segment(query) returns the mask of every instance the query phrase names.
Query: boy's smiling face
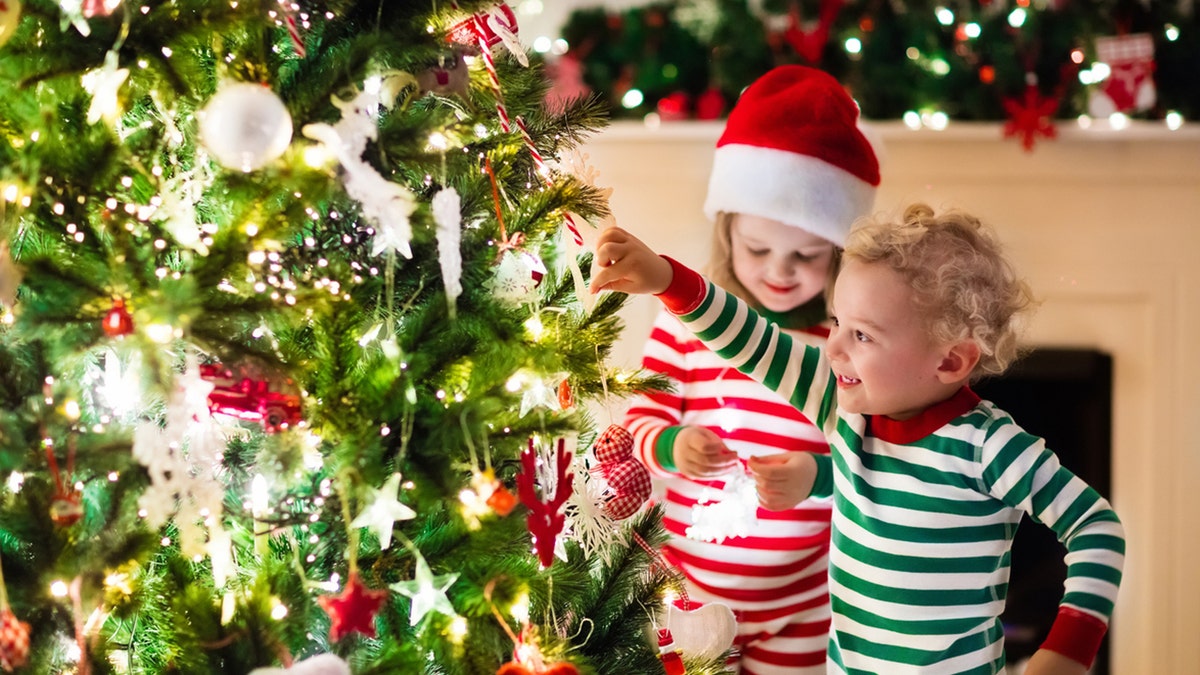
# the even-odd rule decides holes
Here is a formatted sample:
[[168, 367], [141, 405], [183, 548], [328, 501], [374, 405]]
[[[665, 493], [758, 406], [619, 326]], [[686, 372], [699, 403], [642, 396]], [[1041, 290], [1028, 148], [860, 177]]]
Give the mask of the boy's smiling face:
[[885, 264], [846, 260], [834, 286], [831, 312], [835, 320], [826, 349], [836, 378], [839, 408], [851, 413], [883, 415], [900, 420], [911, 418], [926, 408], [950, 397], [965, 383], [970, 370], [961, 371], [964, 343], [940, 345], [933, 341], [926, 328], [926, 318], [920, 315], [915, 307], [912, 288], [904, 278]]

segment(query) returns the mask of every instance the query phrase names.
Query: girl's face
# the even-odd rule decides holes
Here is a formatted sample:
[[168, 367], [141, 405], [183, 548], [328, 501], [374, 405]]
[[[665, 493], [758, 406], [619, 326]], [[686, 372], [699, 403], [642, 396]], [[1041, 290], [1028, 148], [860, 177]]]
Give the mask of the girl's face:
[[789, 311], [811, 300], [825, 289], [834, 253], [834, 244], [805, 230], [778, 221], [746, 214], [735, 214], [730, 225], [731, 263], [734, 275], [759, 304], [773, 312]]

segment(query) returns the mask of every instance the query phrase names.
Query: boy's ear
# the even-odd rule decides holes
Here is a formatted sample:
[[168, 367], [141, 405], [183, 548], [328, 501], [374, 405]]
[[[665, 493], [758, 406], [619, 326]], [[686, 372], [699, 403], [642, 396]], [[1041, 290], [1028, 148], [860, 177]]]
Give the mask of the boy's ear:
[[950, 383], [962, 381], [968, 379], [979, 361], [981, 354], [978, 344], [972, 340], [962, 340], [951, 344], [947, 347], [937, 371], [938, 379], [944, 383]]

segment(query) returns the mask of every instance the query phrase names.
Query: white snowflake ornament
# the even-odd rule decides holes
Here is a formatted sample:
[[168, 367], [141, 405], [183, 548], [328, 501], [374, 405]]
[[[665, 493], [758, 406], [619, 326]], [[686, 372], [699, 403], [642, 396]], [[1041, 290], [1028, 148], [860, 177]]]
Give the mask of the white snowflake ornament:
[[758, 497], [755, 481], [743, 471], [739, 470], [725, 480], [723, 489], [717, 490], [706, 488], [692, 509], [692, 525], [686, 529], [686, 536], [691, 539], [721, 543], [727, 538], [744, 537], [749, 535], [752, 527], [757, 521]]
[[507, 250], [502, 255], [489, 286], [495, 297], [501, 301], [516, 304], [531, 302], [537, 298], [537, 290], [546, 272], [545, 266], [537, 256], [525, 251]]

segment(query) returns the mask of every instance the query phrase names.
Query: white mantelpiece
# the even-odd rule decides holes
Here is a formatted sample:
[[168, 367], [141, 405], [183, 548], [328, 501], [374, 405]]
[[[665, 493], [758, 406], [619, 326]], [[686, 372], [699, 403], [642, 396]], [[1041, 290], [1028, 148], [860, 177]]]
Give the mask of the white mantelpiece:
[[[912, 131], [897, 123], [866, 124], [881, 147], [882, 182], [876, 208], [889, 212], [917, 199], [938, 207], [959, 205], [996, 226], [1016, 263], [1043, 301], [1027, 333], [1030, 345], [1097, 348], [1114, 357], [1112, 498], [1129, 534], [1126, 574], [1110, 639], [1113, 675], [1195, 672], [1200, 659], [1200, 536], [1195, 535], [1200, 491], [1200, 434], [1194, 428], [1200, 416], [1200, 127], [1189, 125], [1175, 132], [1147, 122], [1119, 131], [1084, 130], [1062, 122], [1056, 140], [1039, 139], [1030, 153], [1014, 139], [1003, 139], [999, 124], [952, 124], [946, 131]], [[597, 184], [614, 189], [611, 204], [616, 221], [659, 249], [695, 266], [707, 259], [710, 227], [701, 210], [719, 124], [684, 122], [649, 129], [639, 123], [619, 123], [591, 139], [584, 151], [599, 174]], [[625, 310], [627, 329], [613, 359], [619, 365], [634, 365], [657, 308], [652, 299], [638, 298]]]

